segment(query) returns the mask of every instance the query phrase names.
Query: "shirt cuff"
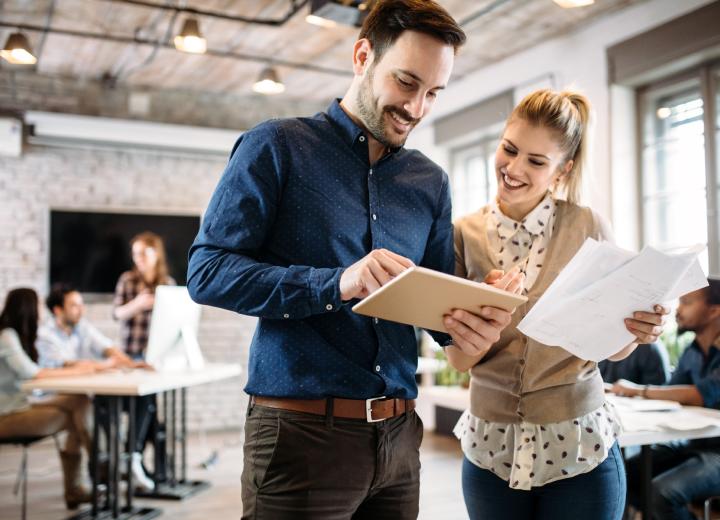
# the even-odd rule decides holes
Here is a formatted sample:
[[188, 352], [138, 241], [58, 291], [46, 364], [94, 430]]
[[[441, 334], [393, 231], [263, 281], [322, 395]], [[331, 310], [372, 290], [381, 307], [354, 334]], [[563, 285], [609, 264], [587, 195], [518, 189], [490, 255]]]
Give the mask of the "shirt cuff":
[[334, 312], [340, 309], [343, 304], [341, 297], [339, 285], [339, 281], [344, 269], [338, 268], [316, 268], [312, 270], [310, 278], [311, 291], [313, 296], [311, 313], [316, 314], [330, 312]]

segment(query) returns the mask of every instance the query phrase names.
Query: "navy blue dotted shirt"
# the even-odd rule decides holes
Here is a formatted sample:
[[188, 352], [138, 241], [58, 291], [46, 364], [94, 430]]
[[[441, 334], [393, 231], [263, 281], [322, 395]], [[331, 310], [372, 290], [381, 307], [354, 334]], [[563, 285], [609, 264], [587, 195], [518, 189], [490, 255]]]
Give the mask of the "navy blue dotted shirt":
[[[335, 101], [328, 110], [313, 117], [267, 121], [240, 136], [233, 149], [229, 162], [212, 197], [198, 235], [189, 251], [188, 288], [195, 301], [260, 318], [251, 346], [246, 392], [253, 395], [301, 398], [340, 397], [362, 399], [379, 396], [416, 398], [416, 381], [417, 349], [413, 327], [357, 315], [350, 310], [353, 303], [340, 300], [339, 280], [343, 270], [375, 249], [385, 248], [411, 259], [417, 264], [450, 274], [455, 269], [448, 178], [442, 169], [419, 152], [399, 147], [370, 167], [367, 137]], [[436, 335], [444, 343], [449, 336]]]

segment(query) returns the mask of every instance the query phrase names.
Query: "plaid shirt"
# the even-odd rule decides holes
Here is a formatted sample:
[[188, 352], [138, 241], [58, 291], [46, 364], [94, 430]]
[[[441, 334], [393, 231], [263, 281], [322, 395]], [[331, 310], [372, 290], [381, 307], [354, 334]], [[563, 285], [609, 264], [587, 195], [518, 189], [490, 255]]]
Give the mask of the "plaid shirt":
[[[127, 354], [132, 357], [142, 357], [147, 346], [150, 322], [152, 311], [148, 310], [139, 313], [127, 320], [121, 320], [120, 342]], [[155, 292], [154, 288], [146, 284], [141, 275], [134, 271], [126, 271], [120, 277], [115, 288], [114, 308], [124, 305], [131, 301], [144, 291]], [[169, 276], [166, 285], [176, 285], [176, 281]]]

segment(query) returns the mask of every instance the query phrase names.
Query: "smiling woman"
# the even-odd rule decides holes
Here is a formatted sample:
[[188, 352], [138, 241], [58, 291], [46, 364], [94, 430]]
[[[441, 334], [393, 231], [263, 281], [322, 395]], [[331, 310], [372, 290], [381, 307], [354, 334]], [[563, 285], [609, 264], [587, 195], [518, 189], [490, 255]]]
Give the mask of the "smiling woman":
[[[446, 320], [454, 344], [445, 349], [450, 363], [459, 370], [471, 370], [470, 405], [454, 429], [465, 454], [463, 469], [463, 491], [470, 518], [533, 518], [617, 520], [622, 516], [625, 492], [625, 475], [615, 439], [620, 429], [613, 408], [605, 402], [601, 377], [596, 363], [579, 359], [563, 349], [541, 344], [523, 335], [516, 327], [587, 239], [610, 240], [612, 235], [605, 224], [591, 209], [578, 205], [590, 103], [578, 93], [541, 90], [528, 95], [511, 113], [495, 155], [495, 172], [498, 183], [496, 201], [455, 223], [456, 274], [469, 279], [490, 283], [502, 289], [524, 291], [529, 302], [514, 312], [511, 323], [488, 349], [469, 356], [461, 346], [473, 337], [471, 331]], [[634, 319], [625, 319], [626, 327], [642, 342], [653, 342], [665, 312], [662, 308], [655, 313], [634, 312]], [[629, 355], [638, 343], [633, 342], [617, 355], [618, 359]]]

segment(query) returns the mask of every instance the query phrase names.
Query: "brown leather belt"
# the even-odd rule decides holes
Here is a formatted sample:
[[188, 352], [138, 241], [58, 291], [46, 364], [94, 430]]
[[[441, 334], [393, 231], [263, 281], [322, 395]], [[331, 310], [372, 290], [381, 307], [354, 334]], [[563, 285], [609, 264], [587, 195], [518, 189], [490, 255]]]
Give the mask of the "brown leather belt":
[[[395, 417], [415, 408], [415, 400], [408, 400], [379, 397], [365, 400], [360, 400], [337, 398], [333, 398], [333, 416], [339, 418], [363, 419], [369, 422], [376, 422]], [[252, 403], [262, 406], [279, 409], [308, 413], [318, 415], [326, 415], [327, 399], [305, 400], [255, 396], [251, 396]]]

